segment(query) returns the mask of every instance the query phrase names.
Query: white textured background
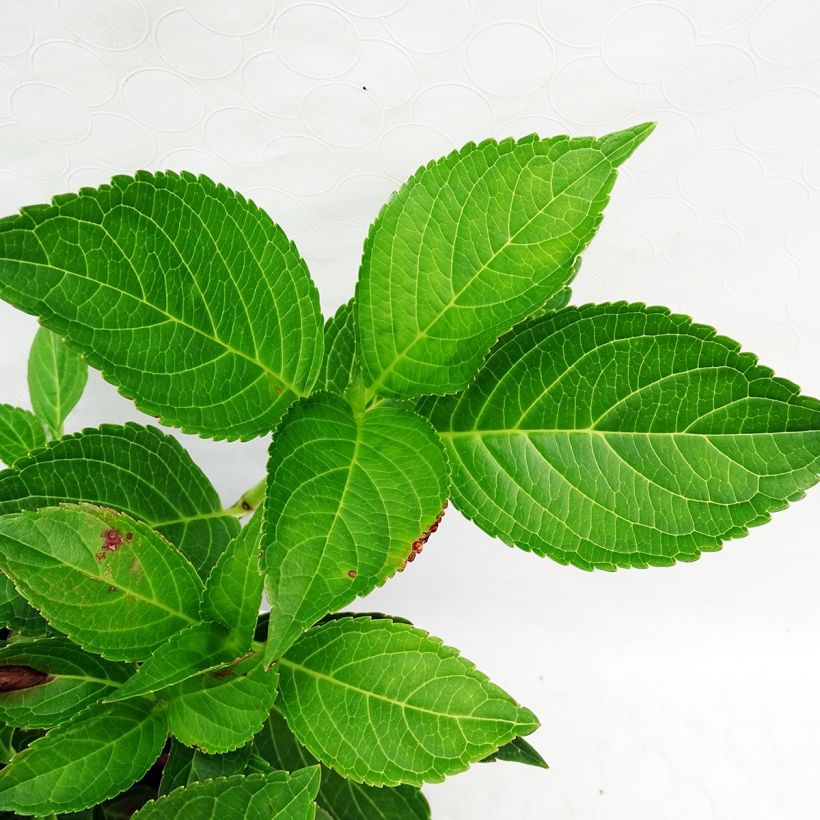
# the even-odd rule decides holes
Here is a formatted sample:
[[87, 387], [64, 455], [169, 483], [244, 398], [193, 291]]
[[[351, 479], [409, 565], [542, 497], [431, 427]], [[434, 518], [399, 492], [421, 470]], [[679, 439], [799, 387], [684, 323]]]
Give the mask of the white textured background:
[[[256, 199], [295, 239], [319, 283], [326, 312], [350, 297], [365, 229], [383, 201], [418, 165], [474, 138], [541, 133], [601, 134], [646, 119], [658, 120], [658, 130], [628, 163], [575, 285], [575, 302], [623, 298], [669, 305], [738, 338], [778, 372], [820, 395], [820, 321], [820, 5], [813, 0], [677, 0], [665, 3], [618, 0], [325, 0], [305, 3], [250, 0], [0, 0], [0, 213], [140, 168], [202, 171]], [[587, 575], [496, 544], [451, 511], [421, 560], [362, 605], [404, 615], [453, 644], [540, 715], [544, 727], [532, 738], [553, 767], [549, 772], [505, 764], [482, 766], [427, 791], [438, 820], [530, 818], [599, 820], [809, 820], [820, 816], [817, 788], [820, 759], [820, 614], [818, 608], [820, 492], [694, 566]], [[228, 501], [259, 478], [265, 461], [265, 441], [231, 446], [182, 437]], [[24, 358], [36, 323], [2, 306], [2, 400], [27, 405]], [[94, 376], [68, 429], [141, 416]]]

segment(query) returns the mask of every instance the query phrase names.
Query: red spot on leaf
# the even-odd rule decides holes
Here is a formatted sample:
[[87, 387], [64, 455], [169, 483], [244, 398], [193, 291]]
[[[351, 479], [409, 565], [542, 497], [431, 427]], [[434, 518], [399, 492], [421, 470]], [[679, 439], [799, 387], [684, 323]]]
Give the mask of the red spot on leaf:
[[347, 574], [351, 579], [355, 579], [357, 576], [357, 571], [353, 569], [350, 569]]
[[428, 529], [421, 533], [419, 537], [412, 543], [410, 553], [398, 570], [400, 572], [404, 571], [408, 563], [412, 563], [421, 552], [432, 534], [436, 532], [443, 518], [447, 505], [446, 501], [444, 506]]
[[28, 666], [20, 665], [9, 665], [7, 666], [0, 666], [0, 692], [7, 692], [23, 690], [40, 685], [49, 681], [50, 677], [46, 673]]

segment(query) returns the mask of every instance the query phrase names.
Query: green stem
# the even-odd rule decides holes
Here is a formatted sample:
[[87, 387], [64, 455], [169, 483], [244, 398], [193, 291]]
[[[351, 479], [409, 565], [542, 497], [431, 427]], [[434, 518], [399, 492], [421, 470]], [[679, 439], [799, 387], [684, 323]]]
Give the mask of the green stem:
[[239, 517], [243, 517], [258, 507], [264, 499], [265, 493], [266, 480], [264, 477], [258, 484], [244, 492], [240, 498], [230, 507], [223, 510], [223, 514]]

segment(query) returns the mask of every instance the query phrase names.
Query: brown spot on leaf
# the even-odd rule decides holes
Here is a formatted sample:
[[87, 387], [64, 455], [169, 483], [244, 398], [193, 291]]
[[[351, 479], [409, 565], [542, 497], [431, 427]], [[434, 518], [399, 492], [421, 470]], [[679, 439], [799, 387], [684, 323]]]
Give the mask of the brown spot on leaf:
[[48, 674], [28, 666], [20, 665], [8, 665], [6, 666], [0, 666], [0, 692], [18, 691], [35, 687], [51, 680]]
[[430, 526], [423, 532], [419, 536], [412, 544], [410, 553], [398, 570], [400, 572], [404, 571], [408, 564], [413, 562], [417, 556], [422, 552], [424, 547], [429, 539], [437, 530], [442, 520], [446, 510], [447, 502], [445, 502], [444, 506]]
[[350, 569], [347, 574], [351, 579], [355, 579], [357, 576], [357, 571], [353, 569]]
[[225, 678], [232, 677], [234, 673], [230, 668], [224, 668], [213, 671], [212, 673], [212, 677], [220, 680]]

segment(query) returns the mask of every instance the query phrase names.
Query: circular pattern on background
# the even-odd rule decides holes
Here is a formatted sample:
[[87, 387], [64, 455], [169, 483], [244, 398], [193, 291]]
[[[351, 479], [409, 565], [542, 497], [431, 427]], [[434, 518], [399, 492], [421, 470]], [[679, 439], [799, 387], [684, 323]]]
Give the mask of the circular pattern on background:
[[664, 255], [670, 263], [687, 272], [704, 271], [720, 274], [729, 266], [735, 264], [734, 260], [742, 246], [742, 237], [738, 231], [727, 224], [709, 221], [698, 221], [681, 227], [668, 237], [663, 248]]
[[546, 83], [554, 69], [555, 57], [552, 45], [537, 29], [522, 23], [510, 22], [499, 22], [483, 28], [472, 37], [468, 45], [465, 60], [465, 69], [473, 81], [485, 92], [506, 96], [521, 96], [534, 91]]
[[269, 19], [272, 14], [273, 4], [268, 0], [202, 0], [198, 0], [194, 3], [188, 4], [191, 14], [205, 26], [216, 32], [228, 35], [236, 35], [247, 34], [260, 29]]
[[626, 81], [610, 72], [599, 56], [588, 56], [576, 59], [564, 65], [552, 79], [549, 89], [549, 99], [556, 109], [571, 122], [589, 124], [607, 123], [627, 115], [636, 108], [640, 88], [637, 84]]
[[109, 0], [58, 0], [61, 15], [72, 32], [85, 42], [111, 50], [123, 50], [132, 48], [142, 42], [148, 34], [150, 25], [148, 13], [140, 0], [118, 0], [114, 3]]
[[820, 190], [820, 151], [813, 151], [806, 159], [803, 164], [803, 175], [810, 186], [815, 189]]
[[631, 6], [631, 0], [586, 0], [580, 13], [577, 0], [552, 0], [536, 4], [539, 20], [542, 26], [555, 40], [571, 47], [597, 47], [601, 42], [607, 23], [616, 13]]
[[180, 131], [196, 125], [202, 119], [204, 104], [200, 92], [190, 83], [178, 75], [163, 69], [148, 68], [138, 70], [125, 79], [122, 91], [123, 97], [128, 108], [139, 121], [159, 130], [168, 131]]
[[327, 78], [339, 75], [350, 69], [356, 61], [359, 51], [359, 40], [356, 30], [346, 17], [331, 7], [310, 3], [289, 7], [275, 19], [273, 25], [273, 39], [276, 52], [282, 62], [294, 71], [309, 77]]
[[34, 38], [34, 33], [30, 22], [23, 9], [15, 0], [8, 0], [0, 4], [0, 55], [11, 56], [23, 53], [29, 48]]
[[735, 116], [735, 128], [739, 138], [750, 147], [763, 152], [781, 152], [801, 147], [820, 138], [820, 95], [806, 88], [795, 86], [784, 86], [766, 91], [747, 103]]
[[0, 170], [0, 213], [9, 214], [18, 212], [22, 207], [41, 203], [45, 198], [40, 187], [29, 179]]
[[13, 123], [0, 126], [0, 166], [24, 175], [42, 179], [60, 176], [66, 172], [69, 162], [68, 153], [62, 146], [50, 141], [40, 140]]
[[808, 208], [804, 209], [787, 233], [786, 244], [790, 252], [801, 260], [816, 264], [820, 263], [820, 232], [817, 227], [820, 223], [820, 202], [815, 202]]
[[32, 68], [41, 82], [57, 87], [70, 94], [80, 102], [87, 106], [101, 105], [109, 101], [116, 91], [116, 79], [109, 65], [99, 55], [83, 46], [65, 41], [56, 40], [43, 43], [34, 50], [31, 57]]
[[9, 102], [14, 89], [19, 85], [19, 80], [12, 70], [0, 63], [0, 117], [8, 116], [11, 112]]
[[216, 33], [198, 23], [187, 10], [179, 9], [167, 14], [158, 21], [155, 28], [155, 37], [160, 54], [169, 65], [182, 73], [195, 78], [213, 79], [226, 76], [238, 68], [242, 53], [242, 45], [240, 39]]
[[470, 141], [480, 141], [484, 135], [493, 133], [493, 113], [491, 104], [483, 95], [466, 85], [454, 84], [440, 84], [423, 90], [413, 104], [412, 115], [413, 121], [433, 127], [445, 134], [459, 146]]
[[713, 33], [725, 31], [738, 25], [746, 20], [754, 14], [757, 3], [746, 0], [686, 0], [685, 5], [686, 12], [697, 22], [698, 29], [705, 33]]
[[320, 141], [308, 136], [283, 136], [275, 139], [265, 148], [263, 166], [274, 184], [294, 194], [312, 195], [322, 193], [332, 188], [338, 179], [339, 165], [337, 156]]
[[383, 169], [389, 174], [402, 182], [416, 171], [421, 165], [450, 153], [456, 145], [442, 132], [429, 126], [416, 123], [405, 123], [393, 127], [384, 132], [380, 141], [378, 151], [378, 160]]
[[760, 12], [752, 24], [750, 38], [753, 49], [764, 60], [782, 66], [791, 66], [807, 64], [820, 59], [816, 34], [820, 29], [820, 4], [803, 0], [771, 0]]
[[415, 65], [405, 51], [387, 41], [379, 40], [362, 40], [359, 58], [354, 68], [343, 77], [358, 87], [365, 87], [384, 108], [396, 107], [408, 101], [415, 92], [418, 84], [418, 73]]
[[264, 116], [249, 109], [236, 107], [230, 107], [216, 111], [209, 115], [204, 124], [205, 135], [209, 145], [221, 158], [231, 163], [249, 167], [259, 166], [264, 162], [266, 146], [279, 135], [280, 131], [276, 125]]
[[681, 192], [690, 202], [709, 207], [723, 207], [728, 199], [737, 190], [761, 174], [763, 169], [761, 164], [753, 154], [745, 150], [733, 148], [717, 148], [699, 154], [678, 172], [678, 182]]
[[779, 176], [764, 176], [749, 182], [737, 190], [734, 195], [727, 199], [726, 207], [727, 215], [732, 222], [742, 228], [753, 231], [758, 230], [782, 230], [788, 228], [805, 209], [808, 203], [808, 193], [801, 184], [790, 178]]
[[305, 208], [297, 199], [274, 188], [263, 186], [257, 186], [243, 190], [244, 194], [260, 208], [293, 239], [306, 233], [310, 225], [310, 218]]
[[370, 18], [380, 18], [392, 14], [406, 4], [409, 0], [390, 0], [386, 2], [385, 0], [333, 0], [334, 4], [346, 13], [354, 16]]
[[258, 54], [245, 64], [242, 70], [241, 81], [243, 91], [249, 100], [264, 111], [274, 116], [294, 118], [301, 116], [303, 99], [316, 85], [316, 81], [295, 72], [285, 66], [272, 50]]
[[685, 68], [693, 61], [697, 48], [697, 32], [691, 19], [677, 7], [658, 3], [646, 3], [628, 9], [614, 18], [605, 33], [601, 49], [604, 60], [613, 72], [624, 79], [646, 83], [667, 79]]
[[799, 287], [800, 274], [798, 265], [794, 259], [783, 253], [775, 252], [758, 252], [739, 256], [723, 269], [722, 279], [727, 291], [733, 296], [744, 301], [766, 303], [771, 303], [773, 292], [787, 293]]
[[397, 188], [396, 182], [388, 177], [371, 173], [362, 173], [349, 176], [342, 180], [336, 187], [335, 196], [337, 207], [342, 214], [357, 224], [370, 225], [375, 219], [381, 208]]
[[755, 90], [757, 73], [756, 64], [748, 52], [734, 45], [720, 44], [708, 44], [700, 47], [693, 63], [663, 85], [666, 95], [672, 104], [688, 111], [712, 111], [730, 106], [750, 96]]
[[654, 245], [662, 245], [668, 235], [684, 225], [692, 224], [697, 221], [697, 214], [694, 208], [679, 199], [668, 196], [654, 195], [636, 199], [621, 209], [620, 213], [612, 214], [620, 227], [629, 229], [645, 236]]
[[147, 130], [131, 118], [121, 115], [100, 112], [91, 116], [91, 130], [89, 136], [83, 141], [82, 146], [89, 155], [99, 162], [116, 169], [125, 167], [135, 169], [147, 166], [155, 154], [154, 140]]
[[436, 53], [452, 48], [465, 40], [473, 25], [474, 11], [470, 0], [447, 0], [446, 7], [438, 0], [411, 0], [394, 13], [384, 18], [384, 22], [392, 37], [404, 47], [423, 53]]
[[497, 139], [504, 139], [508, 137], [513, 137], [517, 139], [536, 133], [542, 139], [565, 134], [570, 130], [564, 122], [556, 118], [545, 116], [525, 116], [515, 118], [506, 122], [496, 130], [495, 135]]
[[90, 124], [88, 112], [71, 96], [60, 89], [41, 83], [28, 83], [18, 86], [11, 96], [10, 107], [19, 124], [43, 140], [67, 144], [77, 142], [85, 137], [89, 133]]
[[321, 139], [328, 143], [341, 146], [355, 146], [364, 144], [375, 138], [381, 130], [382, 120], [382, 110], [369, 92], [361, 88], [339, 83], [326, 83], [314, 89], [304, 100], [304, 119], [308, 127]]

